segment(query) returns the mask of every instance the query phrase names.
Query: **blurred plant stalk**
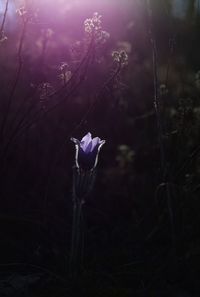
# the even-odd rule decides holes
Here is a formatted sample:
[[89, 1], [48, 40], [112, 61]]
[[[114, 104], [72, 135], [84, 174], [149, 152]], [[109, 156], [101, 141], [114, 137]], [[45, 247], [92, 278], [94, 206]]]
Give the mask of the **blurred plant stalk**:
[[82, 217], [82, 211], [85, 200], [92, 190], [94, 184], [95, 178], [95, 170], [92, 169], [88, 171], [81, 170], [75, 166], [73, 169], [73, 210], [72, 233], [71, 243], [70, 260], [70, 264], [69, 268], [70, 272], [70, 276], [75, 279], [80, 271], [82, 261], [81, 260], [82, 243], [83, 235], [83, 228], [81, 223]]

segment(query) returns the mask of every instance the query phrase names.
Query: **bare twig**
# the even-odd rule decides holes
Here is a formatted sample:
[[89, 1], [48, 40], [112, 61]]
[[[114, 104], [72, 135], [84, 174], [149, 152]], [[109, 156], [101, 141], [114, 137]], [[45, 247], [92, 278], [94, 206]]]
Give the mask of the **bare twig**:
[[2, 22], [0, 30], [0, 40], [2, 36], [3, 38], [4, 33], [3, 35], [4, 29], [4, 27], [6, 19], [8, 9], [9, 1], [10, 0], [7, 0], [6, 3], [5, 9]]
[[165, 83], [166, 87], [168, 85], [168, 81], [170, 68], [171, 59], [173, 54], [174, 48], [174, 44], [175, 40], [174, 42], [175, 37], [174, 37], [170, 39], [169, 42], [169, 55], [167, 63], [166, 74]]
[[149, 21], [149, 35], [151, 44], [152, 52], [153, 71], [154, 89], [154, 106], [156, 114], [158, 133], [160, 152], [160, 157], [162, 176], [164, 180], [165, 177], [165, 153], [163, 141], [163, 131], [161, 117], [160, 102], [160, 98], [158, 90], [158, 74], [157, 55], [157, 47], [155, 38], [153, 33], [152, 26], [152, 13], [149, 1], [147, 0], [147, 5]]
[[171, 237], [173, 245], [175, 245], [175, 220], [174, 218], [175, 214], [173, 206], [171, 189], [170, 184], [170, 182], [166, 180], [167, 178], [167, 171], [165, 167], [166, 166], [165, 149], [163, 141], [163, 130], [161, 118], [160, 102], [160, 98], [158, 90], [158, 72], [157, 67], [158, 69], [157, 58], [157, 48], [155, 38], [153, 34], [153, 28], [152, 30], [153, 25], [152, 20], [152, 13], [149, 0], [146, 1], [147, 6], [149, 21], [149, 35], [151, 43], [152, 51], [153, 68], [154, 90], [154, 106], [156, 114], [158, 132], [160, 151], [161, 172], [162, 174], [162, 183], [166, 184], [166, 190], [167, 204], [168, 214], [170, 222], [171, 233]]
[[[64, 87], [61, 88], [52, 94], [50, 97], [58, 95], [60, 96], [66, 89], [71, 83], [73, 85], [72, 86], [68, 92], [68, 93], [64, 95], [62, 99], [59, 100], [56, 104], [49, 108], [44, 112], [42, 114], [37, 111], [33, 116], [31, 122], [25, 122], [27, 118], [29, 119], [31, 111], [35, 105], [35, 101], [30, 105], [28, 109], [21, 118], [14, 128], [14, 129], [9, 138], [5, 146], [1, 157], [5, 157], [9, 147], [14, 140], [25, 131], [30, 128], [36, 123], [42, 119], [48, 114], [58, 107], [59, 106], [65, 101], [74, 93], [84, 80], [85, 78], [88, 65], [90, 58], [90, 54], [93, 48], [93, 41], [91, 41], [91, 43], [86, 54], [83, 58], [71, 77]], [[80, 74], [80, 77], [78, 82], [76, 82], [77, 75], [78, 75], [81, 70], [85, 65], [84, 72]]]
[[121, 64], [119, 64], [111, 77], [109, 77], [100, 89], [96, 96], [96, 100], [93, 101], [89, 107], [87, 111], [87, 112], [84, 113], [84, 115], [81, 120], [76, 126], [73, 130], [73, 132], [77, 130], [86, 120], [88, 116], [94, 109], [95, 105], [97, 102], [98, 98], [103, 95], [109, 85], [113, 82], [120, 72], [121, 70]]
[[[17, 120], [17, 119], [21, 113], [25, 103], [28, 99], [32, 99], [32, 98], [35, 94], [35, 90], [34, 93], [34, 94], [27, 98], [27, 96], [25, 96], [23, 100], [21, 102], [17, 111], [16, 112], [12, 121], [10, 124], [10, 130], [14, 127]], [[37, 104], [37, 101], [35, 99], [33, 102], [25, 112], [18, 124], [16, 125], [17, 127], [16, 132], [21, 125], [27, 117], [28, 119], [30, 114], [30, 113], [35, 105]], [[43, 64], [43, 63], [45, 55], [46, 49], [47, 51], [47, 46], [49, 38], [44, 34], [44, 37], [42, 45], [42, 50], [40, 58], [40, 68]]]
[[3, 140], [4, 136], [4, 131], [6, 127], [7, 122], [11, 106], [14, 95], [19, 81], [22, 69], [23, 64], [22, 53], [22, 49], [25, 37], [27, 27], [28, 19], [29, 18], [23, 18], [23, 26], [20, 40], [17, 54], [18, 60], [18, 65], [15, 78], [12, 86], [8, 100], [8, 102], [1, 128], [0, 136]]
[[154, 78], [154, 105], [156, 113], [157, 121], [158, 132], [160, 149], [161, 168], [163, 177], [164, 180], [166, 174], [165, 169], [165, 152], [163, 140], [163, 130], [161, 118], [160, 101], [160, 97], [158, 91], [158, 82], [157, 63], [157, 50], [156, 43], [155, 39], [151, 39], [152, 45], [153, 64]]

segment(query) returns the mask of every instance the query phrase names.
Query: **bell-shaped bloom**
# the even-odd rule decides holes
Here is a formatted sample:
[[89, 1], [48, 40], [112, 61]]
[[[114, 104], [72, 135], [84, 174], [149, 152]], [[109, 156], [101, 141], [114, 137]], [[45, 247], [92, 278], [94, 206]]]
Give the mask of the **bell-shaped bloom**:
[[85, 170], [90, 170], [95, 168], [97, 164], [99, 152], [102, 146], [105, 142], [105, 140], [102, 140], [98, 137], [92, 138], [92, 136], [90, 132], [89, 132], [79, 141], [78, 139], [72, 138], [71, 139], [75, 144], [76, 149], [76, 153], [75, 157], [76, 167]]

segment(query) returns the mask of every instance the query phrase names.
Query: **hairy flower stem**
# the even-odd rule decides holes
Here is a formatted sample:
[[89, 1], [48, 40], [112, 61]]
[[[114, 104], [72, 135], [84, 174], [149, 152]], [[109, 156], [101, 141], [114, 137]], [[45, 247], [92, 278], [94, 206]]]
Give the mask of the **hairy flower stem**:
[[77, 197], [77, 185], [80, 181], [80, 177], [78, 169], [75, 166], [73, 169], [73, 213], [72, 230], [71, 247], [69, 263], [69, 271], [70, 275], [73, 279], [77, 279], [76, 278], [80, 269], [80, 250], [81, 252], [80, 238], [82, 238], [82, 230], [80, 222], [81, 220], [82, 211], [82, 207], [84, 203], [84, 200], [79, 197]]
[[80, 240], [82, 233], [82, 229], [80, 223], [81, 219], [82, 209], [83, 202], [78, 200], [77, 198], [74, 198], [73, 203], [73, 214], [72, 233], [71, 245], [70, 258], [70, 265], [69, 269], [70, 275], [74, 280], [76, 278], [80, 269], [80, 250], [81, 252]]
[[93, 187], [95, 178], [95, 169], [85, 171], [75, 166], [73, 169], [73, 212], [72, 231], [71, 246], [69, 262], [69, 273], [73, 280], [75, 280], [80, 272], [81, 264], [83, 257], [82, 243], [83, 237], [83, 228], [81, 222], [83, 205], [84, 205], [86, 199], [90, 193]]
[[73, 210], [72, 227], [72, 231], [71, 246], [69, 262], [69, 273], [71, 277], [71, 278], [75, 280], [78, 274], [80, 261], [78, 261], [79, 253], [79, 247], [81, 227], [80, 223], [83, 201], [77, 197], [77, 188], [76, 190], [77, 178], [79, 181], [79, 175], [75, 173], [77, 173], [77, 168], [73, 168], [73, 198], [72, 196], [73, 202]]

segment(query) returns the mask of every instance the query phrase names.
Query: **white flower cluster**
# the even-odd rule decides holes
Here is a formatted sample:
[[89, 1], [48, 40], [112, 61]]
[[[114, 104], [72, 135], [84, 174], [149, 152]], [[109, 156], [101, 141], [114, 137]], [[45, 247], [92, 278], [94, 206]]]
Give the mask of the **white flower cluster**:
[[122, 51], [113, 51], [112, 54], [113, 60], [118, 63], [122, 66], [126, 66], [128, 63], [128, 56], [125, 50], [120, 50]]
[[0, 33], [0, 43], [2, 43], [8, 39], [7, 36], [5, 36], [3, 29]]
[[84, 21], [85, 31], [85, 32], [89, 33], [93, 33], [92, 32], [101, 30], [102, 26], [101, 28], [101, 17], [103, 17], [96, 12], [94, 13], [92, 18], [89, 18]]
[[61, 80], [63, 85], [64, 85], [70, 80], [72, 76], [72, 72], [69, 70], [69, 66], [66, 62], [62, 62], [59, 67], [60, 72], [61, 72], [59, 76], [59, 77]]
[[17, 14], [21, 17], [27, 14], [27, 10], [26, 10], [25, 6], [21, 6], [23, 7], [18, 8], [16, 11]]
[[59, 65], [59, 70], [62, 72], [64, 72], [68, 70], [69, 68], [69, 64], [68, 66], [67, 62], [61, 62], [60, 67]]
[[97, 43], [104, 44], [110, 36], [111, 35], [107, 32], [102, 30], [102, 28], [101, 23], [102, 25], [101, 17], [103, 17], [96, 12], [95, 11], [92, 18], [89, 18], [84, 21], [85, 32], [90, 36], [93, 36], [96, 42]]

